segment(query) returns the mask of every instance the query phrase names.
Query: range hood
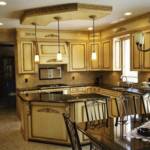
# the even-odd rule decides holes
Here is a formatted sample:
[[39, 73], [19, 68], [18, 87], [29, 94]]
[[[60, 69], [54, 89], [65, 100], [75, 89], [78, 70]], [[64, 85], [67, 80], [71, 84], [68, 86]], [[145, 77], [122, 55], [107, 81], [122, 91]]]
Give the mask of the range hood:
[[68, 57], [69, 59], [68, 52], [68, 47], [66, 43], [60, 43], [60, 51], [62, 54], [62, 61], [57, 61], [57, 57], [56, 59], [58, 50], [58, 44], [55, 42], [42, 42], [40, 43], [39, 41], [39, 50], [40, 60], [39, 64], [68, 64], [68, 60], [69, 62]]

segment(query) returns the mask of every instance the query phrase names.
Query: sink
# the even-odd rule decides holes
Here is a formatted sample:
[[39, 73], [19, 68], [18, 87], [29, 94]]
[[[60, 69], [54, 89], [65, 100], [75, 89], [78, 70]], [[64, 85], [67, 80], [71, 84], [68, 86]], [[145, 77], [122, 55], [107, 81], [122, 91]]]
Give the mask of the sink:
[[121, 91], [126, 91], [127, 89], [123, 87], [114, 87], [111, 89]]

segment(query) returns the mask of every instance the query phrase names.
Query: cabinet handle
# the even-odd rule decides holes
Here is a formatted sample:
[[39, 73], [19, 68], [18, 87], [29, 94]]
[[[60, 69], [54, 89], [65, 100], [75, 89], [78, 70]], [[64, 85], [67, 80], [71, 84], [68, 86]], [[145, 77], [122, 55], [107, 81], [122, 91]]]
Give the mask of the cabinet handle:
[[43, 109], [39, 109], [38, 112], [42, 112], [51, 113], [61, 113], [59, 111], [49, 108], [41, 108]]

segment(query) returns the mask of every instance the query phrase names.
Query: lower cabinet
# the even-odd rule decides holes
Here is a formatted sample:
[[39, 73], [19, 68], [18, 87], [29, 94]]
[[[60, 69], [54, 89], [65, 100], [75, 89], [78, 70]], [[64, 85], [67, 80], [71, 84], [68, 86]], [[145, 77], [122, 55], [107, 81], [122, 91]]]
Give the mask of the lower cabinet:
[[33, 103], [31, 106], [31, 138], [36, 139], [38, 139], [52, 142], [57, 143], [67, 144], [69, 141], [68, 135], [66, 129], [66, 128], [62, 114], [63, 113], [70, 113], [69, 110], [69, 106], [68, 104], [58, 103], [49, 103], [51, 104], [43, 103], [39, 104]]

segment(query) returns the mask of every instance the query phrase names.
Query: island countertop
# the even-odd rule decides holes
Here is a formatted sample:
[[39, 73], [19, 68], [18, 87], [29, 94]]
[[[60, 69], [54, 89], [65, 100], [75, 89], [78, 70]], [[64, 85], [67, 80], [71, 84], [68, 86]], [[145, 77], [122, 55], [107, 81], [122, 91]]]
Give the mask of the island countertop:
[[65, 103], [80, 102], [88, 100], [95, 100], [108, 98], [109, 97], [98, 94], [93, 93], [89, 94], [83, 94], [71, 95], [67, 94], [69, 95], [62, 94], [46, 93], [31, 93], [29, 94], [21, 94], [17, 95], [21, 98], [21, 100], [28, 102], [54, 102], [63, 103], [61, 102]]

